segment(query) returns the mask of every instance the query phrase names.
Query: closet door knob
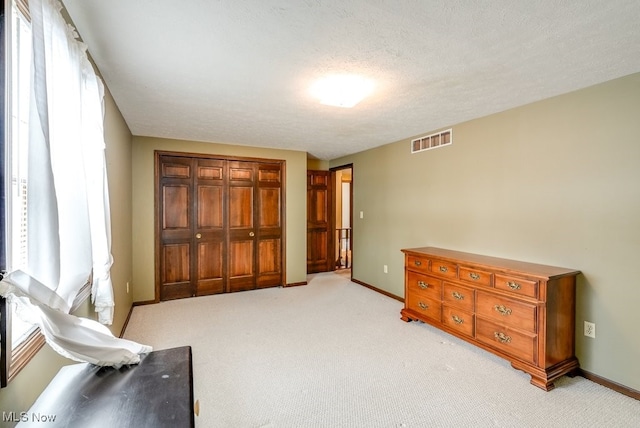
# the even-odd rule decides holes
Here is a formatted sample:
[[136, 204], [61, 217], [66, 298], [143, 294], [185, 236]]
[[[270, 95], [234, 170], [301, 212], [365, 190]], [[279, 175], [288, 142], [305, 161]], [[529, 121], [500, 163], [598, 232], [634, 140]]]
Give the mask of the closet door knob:
[[202, 237], [201, 233], [198, 233], [194, 236], [198, 239], [200, 239]]
[[255, 233], [254, 232], [250, 232], [249, 235], [251, 237], [255, 236]]

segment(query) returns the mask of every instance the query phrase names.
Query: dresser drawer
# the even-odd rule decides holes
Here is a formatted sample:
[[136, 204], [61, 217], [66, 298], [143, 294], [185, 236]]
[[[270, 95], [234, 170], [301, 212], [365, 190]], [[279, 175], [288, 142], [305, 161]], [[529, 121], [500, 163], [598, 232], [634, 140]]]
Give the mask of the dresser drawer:
[[459, 266], [459, 279], [463, 281], [471, 283], [475, 285], [477, 284], [489, 287], [492, 286], [493, 273], [473, 268]]
[[477, 298], [476, 314], [482, 317], [492, 319], [499, 323], [526, 330], [536, 333], [536, 306], [511, 299], [506, 298], [477, 290]]
[[442, 284], [441, 280], [414, 272], [408, 270], [407, 280], [408, 294], [419, 293], [433, 299], [440, 300], [441, 298]]
[[430, 273], [430, 263], [429, 259], [415, 256], [411, 255], [407, 255], [406, 266], [407, 269], [426, 273]]
[[461, 285], [444, 282], [443, 289], [443, 302], [451, 306], [455, 306], [462, 309], [470, 312], [474, 312], [475, 295], [475, 291], [472, 289]]
[[512, 292], [516, 294], [537, 298], [538, 296], [538, 281], [516, 277], [497, 274], [495, 276], [495, 288]]
[[442, 314], [443, 324], [447, 325], [448, 327], [468, 336], [473, 337], [474, 333], [474, 314], [464, 311], [459, 308], [449, 306], [443, 303], [442, 310]]
[[512, 329], [482, 318], [478, 316], [476, 320], [476, 340], [501, 351], [527, 362], [536, 363], [537, 335]]
[[448, 262], [441, 260], [433, 259], [431, 262], [430, 272], [441, 277], [448, 278], [457, 278], [457, 265], [454, 263]]
[[441, 308], [442, 306], [441, 301], [432, 299], [420, 293], [412, 293], [407, 297], [406, 308], [411, 310], [423, 316], [431, 319], [440, 322], [441, 318]]

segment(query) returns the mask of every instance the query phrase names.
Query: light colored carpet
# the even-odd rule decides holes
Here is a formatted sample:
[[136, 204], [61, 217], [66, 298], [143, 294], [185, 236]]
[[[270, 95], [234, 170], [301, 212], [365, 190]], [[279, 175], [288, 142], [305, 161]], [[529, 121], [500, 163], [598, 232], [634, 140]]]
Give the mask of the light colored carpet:
[[401, 303], [352, 282], [343, 275], [325, 273], [311, 276], [306, 286], [260, 290], [179, 300], [134, 308], [124, 337], [161, 349], [190, 345], [193, 351], [194, 397], [200, 401], [200, 414], [196, 418], [197, 427], [575, 427], [640, 427], [640, 402], [580, 377], [562, 377], [550, 393], [529, 384], [529, 376], [512, 368], [508, 362], [423, 323], [406, 323], [400, 320]]

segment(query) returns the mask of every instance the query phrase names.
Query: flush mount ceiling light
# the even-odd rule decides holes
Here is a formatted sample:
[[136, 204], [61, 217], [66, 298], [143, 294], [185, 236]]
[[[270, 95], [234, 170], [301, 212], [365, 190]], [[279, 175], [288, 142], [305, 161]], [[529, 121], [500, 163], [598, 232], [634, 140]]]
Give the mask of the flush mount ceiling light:
[[356, 75], [331, 75], [319, 80], [311, 86], [310, 91], [313, 96], [319, 99], [322, 104], [333, 106], [348, 108], [352, 107], [359, 103], [364, 98], [372, 93], [374, 85], [372, 80]]

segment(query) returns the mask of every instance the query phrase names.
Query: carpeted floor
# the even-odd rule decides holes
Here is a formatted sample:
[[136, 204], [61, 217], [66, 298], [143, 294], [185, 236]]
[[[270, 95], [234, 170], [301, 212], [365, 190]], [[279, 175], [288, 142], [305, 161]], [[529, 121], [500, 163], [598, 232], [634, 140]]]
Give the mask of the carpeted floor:
[[512, 368], [508, 362], [423, 323], [406, 323], [400, 320], [401, 303], [349, 281], [344, 275], [325, 273], [310, 276], [306, 286], [260, 290], [179, 300], [134, 308], [124, 337], [162, 349], [186, 345], [193, 346], [194, 396], [200, 403], [200, 414], [196, 418], [197, 427], [505, 427], [640, 427], [640, 402], [580, 377], [559, 379], [553, 392], [545, 392], [529, 384], [529, 376]]

